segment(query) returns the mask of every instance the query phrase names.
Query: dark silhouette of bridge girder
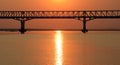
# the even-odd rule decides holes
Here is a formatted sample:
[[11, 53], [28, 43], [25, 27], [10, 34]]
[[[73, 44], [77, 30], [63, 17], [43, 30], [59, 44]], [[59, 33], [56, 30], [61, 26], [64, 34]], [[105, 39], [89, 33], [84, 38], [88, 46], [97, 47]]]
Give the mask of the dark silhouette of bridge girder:
[[72, 19], [77, 19], [83, 21], [83, 28], [82, 32], [85, 33], [88, 31], [86, 27], [86, 25], [87, 21], [100, 18], [112, 18], [110, 19], [116, 18], [120, 18], [120, 10], [89, 10], [85, 11], [0, 11], [0, 19], [14, 19], [20, 21], [21, 25], [21, 29], [19, 30], [23, 35], [25, 31], [26, 33], [25, 26], [25, 21], [27, 21], [33, 19], [57, 19], [55, 18], [60, 19], [67, 19], [65, 18]]

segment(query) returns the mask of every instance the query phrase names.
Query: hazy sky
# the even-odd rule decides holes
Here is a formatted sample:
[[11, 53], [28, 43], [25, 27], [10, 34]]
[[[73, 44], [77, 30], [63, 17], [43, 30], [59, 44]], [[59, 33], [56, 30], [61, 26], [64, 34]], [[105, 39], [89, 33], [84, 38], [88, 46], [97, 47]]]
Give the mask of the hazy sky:
[[[43, 10], [115, 10], [113, 9], [117, 10], [120, 10], [120, 0], [0, 0], [0, 10], [40, 10], [38, 11]], [[53, 27], [58, 28], [56, 27], [61, 28], [80, 28], [82, 23], [81, 23], [77, 20], [32, 20], [26, 23], [27, 27], [32, 27], [30, 28], [34, 27], [47, 28], [55, 28]], [[95, 20], [88, 23], [88, 27], [94, 28], [92, 27], [97, 27], [97, 26], [95, 26], [100, 24], [102, 26], [99, 26], [98, 27], [111, 28], [109, 27], [114, 28], [119, 27], [120, 23], [119, 24], [120, 20], [117, 20], [113, 19], [115, 20], [110, 21], [112, 20]], [[11, 27], [19, 27], [19, 22], [13, 20], [9, 20], [5, 19], [7, 20], [0, 20], [0, 28]], [[108, 23], [109, 21], [109, 25]], [[112, 23], [113, 22], [115, 23]]]

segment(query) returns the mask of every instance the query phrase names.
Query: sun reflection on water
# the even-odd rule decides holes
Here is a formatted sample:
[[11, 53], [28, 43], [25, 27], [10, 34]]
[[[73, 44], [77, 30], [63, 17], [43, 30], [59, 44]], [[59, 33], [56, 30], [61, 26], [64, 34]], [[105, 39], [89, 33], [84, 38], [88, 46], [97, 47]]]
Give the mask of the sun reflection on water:
[[56, 31], [56, 33], [55, 37], [56, 35], [55, 40], [55, 44], [56, 46], [55, 45], [56, 49], [55, 53], [56, 51], [55, 56], [56, 56], [55, 59], [55, 65], [62, 65], [63, 59], [62, 54], [63, 56], [62, 45], [63, 41], [62, 36], [62, 32], [60, 31]]

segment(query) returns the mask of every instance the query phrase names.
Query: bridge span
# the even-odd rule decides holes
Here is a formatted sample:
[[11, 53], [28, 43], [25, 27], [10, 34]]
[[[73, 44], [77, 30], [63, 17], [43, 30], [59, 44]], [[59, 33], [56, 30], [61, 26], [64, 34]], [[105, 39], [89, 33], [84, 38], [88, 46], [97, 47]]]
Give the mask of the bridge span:
[[87, 30], [86, 25], [87, 21], [94, 20], [94, 19], [98, 19], [98, 18], [100, 19], [105, 18], [103, 19], [110, 18], [110, 19], [117, 18], [115, 19], [120, 18], [120, 10], [88, 10], [86, 11], [0, 11], [0, 19], [12, 19], [20, 21], [21, 25], [21, 28], [18, 30], [22, 33], [20, 34], [24, 34], [26, 31], [25, 26], [25, 22], [32, 19], [75, 19], [79, 20], [83, 22], [83, 27], [82, 32], [85, 33], [89, 31]]

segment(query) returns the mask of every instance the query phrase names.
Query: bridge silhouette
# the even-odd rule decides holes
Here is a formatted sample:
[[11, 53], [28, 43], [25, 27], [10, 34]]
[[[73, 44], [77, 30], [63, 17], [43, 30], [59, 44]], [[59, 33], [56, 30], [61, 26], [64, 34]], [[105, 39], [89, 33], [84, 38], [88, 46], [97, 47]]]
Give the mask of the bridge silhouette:
[[87, 28], [86, 27], [87, 20], [88, 21], [96, 19], [101, 19], [105, 18], [103, 19], [110, 18], [110, 19], [117, 18], [115, 19], [120, 18], [120, 10], [88, 10], [86, 11], [0, 11], [0, 19], [12, 19], [20, 21], [21, 27], [19, 30], [21, 33], [22, 34], [24, 34], [27, 30], [25, 28], [25, 22], [32, 19], [75, 19], [79, 20], [83, 22], [83, 27], [81, 31], [84, 33], [88, 32]]

